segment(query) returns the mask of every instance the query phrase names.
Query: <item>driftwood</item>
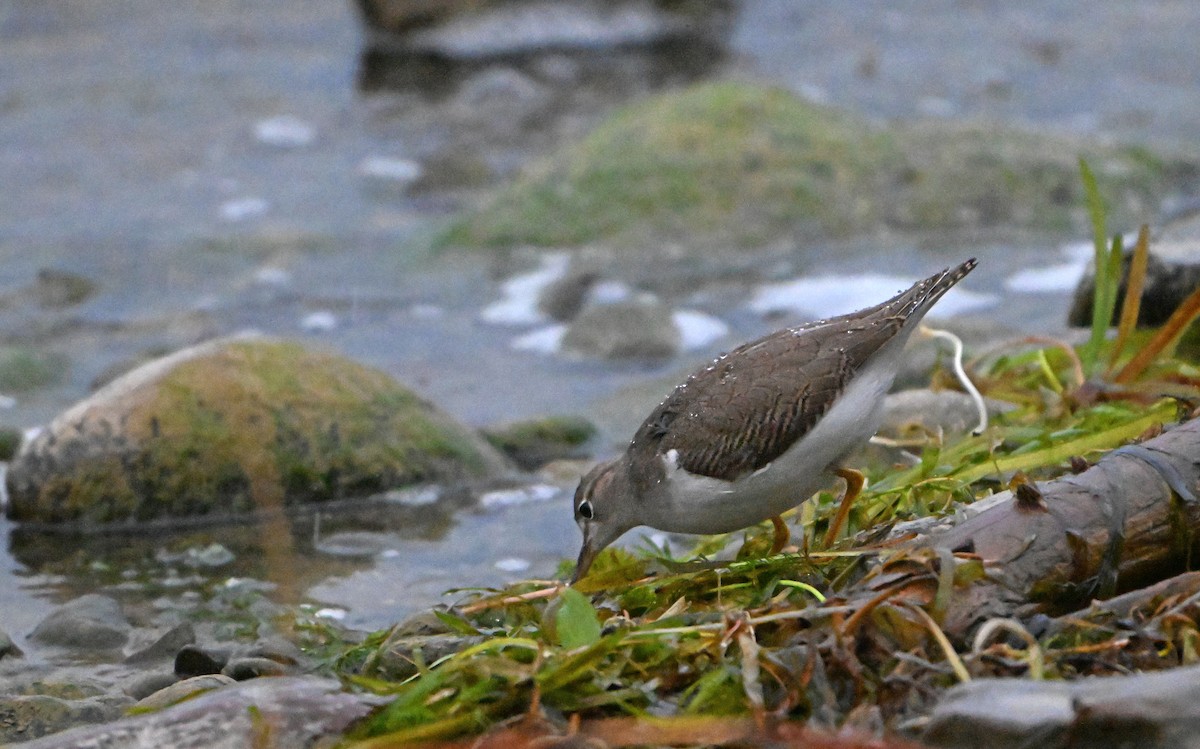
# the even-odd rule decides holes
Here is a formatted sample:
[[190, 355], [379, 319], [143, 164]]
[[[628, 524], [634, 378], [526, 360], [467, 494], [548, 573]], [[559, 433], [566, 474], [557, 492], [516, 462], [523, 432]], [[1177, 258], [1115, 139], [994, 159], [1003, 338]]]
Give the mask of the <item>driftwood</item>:
[[1104, 597], [1170, 576], [1184, 568], [1195, 549], [1196, 530], [1200, 523], [1200, 421], [1196, 418], [1142, 443], [1117, 449], [1083, 472], [1000, 494], [991, 508], [920, 542], [924, 545], [977, 555], [984, 562], [987, 578], [957, 591], [947, 608], [943, 626], [950, 636], [964, 639], [975, 626], [986, 619], [1043, 612], [1060, 613], [1087, 605], [1092, 598]]

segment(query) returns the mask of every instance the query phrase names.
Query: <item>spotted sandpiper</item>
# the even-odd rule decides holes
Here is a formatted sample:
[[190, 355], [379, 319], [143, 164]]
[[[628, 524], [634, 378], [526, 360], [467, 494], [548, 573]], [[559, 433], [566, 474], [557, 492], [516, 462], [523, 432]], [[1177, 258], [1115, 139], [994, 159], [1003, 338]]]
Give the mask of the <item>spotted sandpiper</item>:
[[783, 329], [740, 346], [689, 376], [642, 422], [623, 455], [595, 467], [583, 477], [574, 497], [575, 520], [584, 534], [574, 579], [584, 576], [598, 553], [628, 530], [641, 525], [671, 532], [706, 534], [729, 532], [769, 519], [775, 524], [775, 553], [786, 544], [789, 532], [779, 516], [840, 476], [848, 486], [830, 531], [836, 532], [862, 485], [862, 473], [843, 467], [840, 461], [874, 434], [879, 424], [882, 402], [895, 377], [905, 342], [931, 307], [977, 265], [973, 258], [952, 269], [943, 270], [880, 304], [850, 314]]

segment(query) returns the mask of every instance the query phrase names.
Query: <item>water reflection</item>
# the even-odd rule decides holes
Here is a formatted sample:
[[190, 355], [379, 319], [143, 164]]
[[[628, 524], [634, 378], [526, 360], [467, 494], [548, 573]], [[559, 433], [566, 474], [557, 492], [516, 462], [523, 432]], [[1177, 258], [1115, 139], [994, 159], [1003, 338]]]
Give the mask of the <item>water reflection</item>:
[[[301, 601], [307, 588], [331, 576], [348, 574], [370, 562], [374, 555], [349, 550], [352, 546], [342, 539], [367, 531], [397, 547], [412, 541], [438, 542], [454, 527], [454, 513], [471, 504], [472, 496], [465, 490], [439, 492], [434, 502], [408, 503], [410, 493], [276, 510], [268, 508], [252, 516], [141, 524], [83, 530], [34, 524], [15, 525], [9, 532], [9, 553], [26, 569], [25, 578], [61, 599], [113, 586], [130, 593], [161, 594], [177, 588], [195, 589], [229, 577], [250, 578], [271, 584], [277, 602], [293, 604]], [[378, 542], [378, 551], [386, 551], [387, 543]]]
[[[561, 490], [540, 485], [478, 495], [466, 489], [427, 488], [404, 490], [373, 498], [262, 512], [250, 517], [180, 521], [82, 531], [30, 524], [8, 525], [8, 555], [0, 554], [20, 588], [0, 591], [0, 610], [6, 610], [4, 626], [14, 637], [23, 637], [54, 603], [97, 591], [118, 595], [127, 602], [161, 608], [185, 608], [234, 584], [266, 591], [271, 601], [291, 605], [310, 602], [348, 611], [347, 625], [377, 629], [440, 601], [447, 590], [464, 584], [492, 586], [527, 576], [549, 576], [576, 551], [577, 534]], [[500, 501], [517, 495], [522, 501]]]

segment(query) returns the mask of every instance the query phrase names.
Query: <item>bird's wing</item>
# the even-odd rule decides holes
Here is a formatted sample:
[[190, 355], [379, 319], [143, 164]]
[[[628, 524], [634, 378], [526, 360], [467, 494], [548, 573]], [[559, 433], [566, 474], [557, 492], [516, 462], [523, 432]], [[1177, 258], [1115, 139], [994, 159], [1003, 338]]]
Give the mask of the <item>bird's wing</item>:
[[691, 376], [650, 415], [636, 434], [631, 449], [654, 450], [658, 455], [675, 449], [677, 465], [692, 473], [730, 481], [770, 463], [814, 427], [870, 356], [899, 332], [904, 319], [894, 316], [884, 316], [874, 320], [838, 321], [804, 329], [785, 329], [741, 347]]
[[[871, 356], [896, 337], [911, 331], [933, 304], [977, 265], [973, 258], [955, 267], [936, 273], [881, 304], [853, 313], [773, 333], [741, 346], [690, 377], [657, 407], [635, 433], [628, 450], [637, 457], [650, 458], [675, 450], [677, 465], [692, 473], [731, 481], [769, 464], [812, 429]], [[644, 473], [639, 480], [654, 481], [653, 473]], [[653, 460], [641, 460], [640, 465], [653, 465]]]

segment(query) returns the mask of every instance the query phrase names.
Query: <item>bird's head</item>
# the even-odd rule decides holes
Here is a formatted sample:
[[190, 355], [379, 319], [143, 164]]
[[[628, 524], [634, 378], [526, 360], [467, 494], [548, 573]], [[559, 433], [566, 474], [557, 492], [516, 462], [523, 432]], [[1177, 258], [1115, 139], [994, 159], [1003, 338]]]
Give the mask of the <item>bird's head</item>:
[[573, 581], [577, 581], [585, 575], [598, 553], [614, 541], [626, 531], [640, 524], [633, 518], [635, 501], [627, 463], [620, 458], [598, 465], [583, 476], [574, 496], [574, 517], [583, 534], [583, 541]]

